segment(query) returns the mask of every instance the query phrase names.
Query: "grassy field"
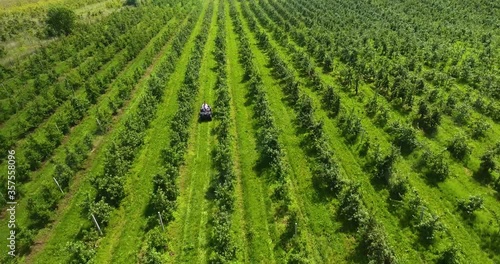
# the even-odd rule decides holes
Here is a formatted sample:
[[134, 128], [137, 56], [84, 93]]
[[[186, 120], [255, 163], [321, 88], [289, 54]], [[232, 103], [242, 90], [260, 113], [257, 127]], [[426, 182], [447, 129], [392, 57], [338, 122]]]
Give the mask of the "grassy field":
[[85, 24], [98, 21], [123, 7], [124, 3], [120, 0], [105, 0], [101, 1], [97, 0], [81, 1], [55, 0], [45, 0], [35, 1], [29, 0], [13, 1], [8, 0], [0, 2], [0, 29], [11, 34], [3, 35], [0, 41], [0, 47], [5, 54], [0, 56], [0, 65], [11, 65], [18, 62], [38, 49], [46, 46], [54, 40], [45, 36], [45, 21], [47, 10], [51, 7], [65, 7], [75, 12], [78, 19], [78, 23]]
[[[69, 55], [55, 48], [43, 52], [36, 39], [22, 43], [9, 39], [16, 60], [4, 64], [8, 74], [0, 76], [4, 84], [0, 143], [16, 150], [16, 203], [16, 257], [10, 257], [3, 243], [0, 263], [498, 263], [500, 259], [500, 160], [498, 100], [500, 42], [498, 29], [485, 22], [498, 23], [498, 8], [486, 1], [477, 1], [477, 7], [457, 1], [434, 3], [442, 11], [438, 17], [429, 3], [400, 3], [391, 7], [390, 1], [361, 2], [313, 0], [227, 0], [145, 1], [137, 6], [124, 8], [119, 1], [3, 1], [0, 6], [12, 13], [57, 3], [72, 7], [94, 31], [82, 46], [78, 35], [46, 40], [46, 47], [82, 47]], [[2, 193], [1, 234], [10, 233], [7, 197]], [[200, 122], [199, 108], [205, 101], [213, 108], [213, 121]], [[34, 128], [20, 126], [31, 114], [42, 116]], [[431, 134], [423, 123], [435, 117]], [[458, 157], [453, 148], [463, 147], [464, 157]], [[63, 183], [63, 194], [54, 183], [55, 177]], [[2, 170], [8, 171], [6, 156], [1, 158]], [[53, 75], [57, 77], [46, 85], [41, 81]], [[30, 72], [29, 67], [37, 63], [44, 66]], [[484, 124], [483, 135], [474, 134]], [[20, 162], [39, 162], [31, 167]], [[457, 21], [457, 14], [465, 16], [464, 21]], [[103, 233], [95, 228], [94, 216]], [[27, 89], [13, 89], [18, 83]], [[5, 110], [16, 104], [16, 110]]]

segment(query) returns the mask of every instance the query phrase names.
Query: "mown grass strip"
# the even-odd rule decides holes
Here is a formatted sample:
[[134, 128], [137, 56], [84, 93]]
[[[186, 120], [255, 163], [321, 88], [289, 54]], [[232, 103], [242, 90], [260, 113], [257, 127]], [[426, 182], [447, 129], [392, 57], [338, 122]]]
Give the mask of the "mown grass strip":
[[[279, 211], [281, 206], [289, 206], [284, 211], [290, 210], [284, 215], [288, 215], [288, 223], [282, 226], [281, 233], [278, 243], [288, 252], [286, 257], [290, 259], [313, 258], [319, 261], [327, 255], [330, 259], [338, 257], [339, 254], [330, 255], [329, 250], [316, 251], [310, 247], [315, 239], [328, 239], [320, 235], [324, 230], [319, 231], [317, 235], [312, 235], [310, 230], [312, 227], [309, 213], [312, 211], [306, 212], [302, 206], [302, 198], [295, 198], [297, 194], [295, 187], [289, 188], [294, 185], [284, 184], [280, 184], [275, 185], [274, 193], [271, 193], [272, 197], [278, 197], [284, 194], [284, 197], [290, 196], [292, 200], [289, 198], [284, 198], [285, 203], [281, 205], [278, 202], [276, 205]], [[307, 162], [302, 156], [301, 151], [295, 152], [301, 149], [300, 145], [297, 141], [297, 137], [294, 132], [294, 127], [290, 118], [289, 109], [280, 102], [276, 102], [276, 98], [284, 97], [276, 95], [278, 97], [272, 96], [268, 98], [272, 106], [277, 103], [284, 114], [275, 116], [284, 134], [288, 134], [283, 141], [287, 147], [286, 151], [288, 155], [293, 155], [293, 159], [288, 157], [293, 172], [297, 175], [292, 178], [304, 178], [306, 174], [310, 179]], [[263, 74], [264, 86], [268, 88], [263, 91], [270, 92], [270, 87], [275, 85], [273, 81], [270, 81], [268, 75], [270, 75], [269, 70], [259, 65], [267, 65], [263, 57], [257, 49], [253, 49], [256, 53], [257, 64]], [[325, 208], [325, 213], [320, 217], [326, 217], [325, 221], [321, 225], [327, 225], [331, 220], [329, 216], [329, 209]], [[308, 251], [303, 251], [303, 246], [297, 245], [302, 238], [307, 240], [305, 247]], [[263, 105], [258, 103], [257, 107], [261, 113], [259, 116], [263, 116]], [[298, 232], [295, 236], [295, 223], [298, 222]], [[284, 119], [288, 119], [288, 125], [283, 124]], [[294, 147], [292, 147], [292, 142], [296, 142]], [[268, 143], [261, 147], [266, 148]], [[282, 255], [285, 252], [278, 250]], [[287, 183], [290, 179], [285, 178]], [[283, 187], [290, 190], [283, 190]], [[314, 215], [315, 219], [319, 215]], [[345, 251], [345, 247], [340, 252]], [[320, 254], [325, 254], [322, 258]], [[277, 111], [274, 105], [274, 111]], [[320, 220], [317, 224], [322, 221]], [[278, 177], [279, 182], [280, 177]]]
[[[168, 146], [163, 148], [162, 153], [162, 171], [155, 175], [155, 184], [150, 201], [150, 209], [147, 215], [156, 220], [157, 212], [161, 213], [164, 225], [166, 225], [166, 229], [170, 230], [177, 222], [170, 223], [176, 218], [175, 213], [183, 206], [182, 194], [183, 186], [179, 187], [177, 184], [178, 177], [183, 173], [181, 166], [185, 163], [189, 163], [189, 158], [185, 156], [190, 144], [189, 133], [194, 129], [192, 124], [196, 121], [197, 114], [193, 109], [193, 104], [201, 90], [206, 90], [201, 88], [202, 78], [205, 75], [202, 61], [207, 53], [208, 32], [202, 29], [209, 28], [212, 23], [213, 17], [213, 2], [209, 2], [198, 28], [199, 32], [187, 47], [191, 52], [185, 73], [183, 83], [177, 97], [178, 103], [178, 108], [170, 126], [171, 132], [171, 137]], [[160, 226], [149, 225], [145, 243], [141, 252], [140, 262], [147, 262], [155, 259], [159, 261], [162, 259], [169, 262], [177, 248], [175, 244], [181, 241], [175, 239], [163, 232]], [[189, 238], [194, 240], [198, 240], [202, 234], [199, 232]], [[182, 197], [177, 201], [179, 193]], [[198, 217], [198, 225], [202, 222]], [[207, 152], [204, 148], [203, 152]], [[168, 248], [164, 247], [168, 244]], [[192, 206], [199, 206], [198, 204]]]
[[226, 23], [228, 79], [228, 83], [231, 94], [231, 116], [234, 120], [235, 125], [231, 134], [236, 138], [233, 144], [236, 176], [235, 199], [235, 205], [236, 209], [233, 215], [233, 231], [239, 234], [235, 239], [238, 246], [238, 260], [244, 262], [260, 263], [265, 262], [274, 263], [273, 237], [272, 224], [268, 222], [271, 218], [268, 207], [269, 205], [267, 191], [262, 187], [265, 182], [258, 175], [256, 167], [259, 159], [259, 154], [257, 150], [257, 126], [252, 106], [249, 101], [248, 82], [245, 78], [245, 70], [242, 65], [241, 44], [232, 19], [237, 19], [233, 5], [226, 1]]

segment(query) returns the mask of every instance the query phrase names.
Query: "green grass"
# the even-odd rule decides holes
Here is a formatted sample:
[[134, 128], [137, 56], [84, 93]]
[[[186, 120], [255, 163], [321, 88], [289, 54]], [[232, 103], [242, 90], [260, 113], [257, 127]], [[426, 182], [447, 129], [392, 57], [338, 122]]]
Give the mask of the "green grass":
[[[95, 120], [97, 110], [107, 106], [109, 100], [115, 96], [118, 91], [113, 89], [114, 85], [115, 84], [111, 83], [107, 93], [101, 96], [96, 104], [91, 107], [88, 112], [89, 113], [81, 122], [74, 126], [71, 130], [65, 137], [62, 144], [54, 151], [54, 154], [50, 160], [44, 163], [44, 165], [39, 169], [31, 174], [30, 181], [22, 184], [19, 191], [24, 194], [33, 194], [40, 190], [43, 184], [53, 185], [52, 175], [55, 167], [55, 161], [64, 163], [65, 147], [70, 146], [82, 141], [83, 139], [89, 131], [95, 131], [97, 128], [97, 124]], [[19, 211], [17, 215], [17, 221], [22, 224], [26, 224], [29, 221], [27, 213], [26, 206], [27, 199], [23, 199], [18, 202]], [[145, 52], [137, 56], [120, 75], [125, 75], [131, 73], [136, 68], [141, 66], [145, 57]], [[165, 30], [170, 27], [177, 20], [175, 18], [165, 26]], [[0, 230], [7, 232], [7, 225], [1, 225]], [[101, 142], [103, 139], [97, 139], [96, 142]]]
[[[438, 185], [441, 193], [440, 199], [436, 199], [436, 190], [424, 183], [423, 179], [412, 170], [412, 165], [417, 162], [414, 153], [398, 164], [398, 173], [402, 175], [408, 175], [412, 186], [418, 190], [424, 200], [428, 203], [431, 210], [439, 215], [443, 215], [442, 220], [447, 227], [454, 238], [458, 239], [467, 253], [468, 258], [478, 261], [485, 261], [486, 255], [481, 250], [477, 241], [481, 240], [474, 231], [462, 222], [459, 215], [455, 210], [456, 206], [455, 199], [473, 193], [484, 193], [478, 189], [478, 184], [469, 177], [468, 183], [476, 186], [467, 186], [465, 180], [455, 182], [465, 175], [459, 168], [453, 170], [459, 177], [450, 179]], [[339, 132], [333, 132], [338, 129], [327, 122], [324, 124], [329, 135], [336, 153], [341, 153], [344, 155], [339, 155], [339, 160], [348, 174], [351, 170], [345, 168], [354, 160], [359, 159], [355, 152], [359, 146], [355, 146], [347, 147], [342, 141], [334, 140], [342, 138]], [[365, 86], [359, 91], [366, 96], [364, 101], [361, 97], [353, 98], [354, 94], [341, 91], [343, 105], [348, 109], [355, 109], [356, 112], [363, 113], [365, 103], [374, 96], [369, 87]], [[377, 142], [389, 147], [391, 138], [389, 134], [374, 125], [369, 118], [363, 118], [362, 122], [367, 134], [371, 137], [377, 139]], [[391, 215], [385, 214], [388, 218], [383, 221], [392, 236], [397, 235], [400, 229], [405, 228], [408, 237], [412, 236], [411, 231], [406, 227], [391, 226], [391, 222], [398, 222]], [[316, 101], [316, 105], [319, 106], [319, 98], [310, 90], [305, 91]], [[324, 112], [318, 109], [320, 119], [327, 120], [328, 118]], [[336, 85], [333, 79], [327, 76], [321, 76], [324, 78], [329, 79], [327, 83]], [[384, 189], [377, 192], [387, 198], [387, 193]], [[374, 205], [378, 205], [385, 204], [383, 200], [375, 201]], [[399, 238], [410, 244], [412, 240], [406, 240], [406, 235]], [[362, 159], [359, 164], [351, 168], [362, 167]], [[364, 192], [370, 196], [376, 190]], [[427, 139], [427, 144], [435, 144], [435, 142]], [[426, 139], [420, 132], [419, 140]], [[404, 258], [410, 260], [415, 258], [411, 255]], [[448, 141], [443, 139], [441, 142], [441, 147]], [[448, 123], [448, 126], [457, 130], [459, 129]], [[367, 180], [365, 188], [371, 189]], [[446, 125], [442, 125], [441, 130], [446, 130]], [[416, 246], [415, 250], [425, 250]], [[407, 255], [401, 250], [399, 255]], [[485, 197], [487, 201], [494, 197]], [[490, 214], [485, 211], [478, 214]], [[293, 65], [290, 59], [288, 61], [289, 65]], [[321, 72], [320, 68], [316, 68], [317, 72]], [[491, 215], [485, 218], [486, 219], [491, 219]], [[398, 249], [401, 245], [398, 240]], [[350, 152], [352, 156], [345, 155]], [[344, 149], [338, 147], [344, 145]], [[443, 197], [448, 201], [442, 201]], [[441, 137], [445, 133], [440, 133]], [[465, 186], [468, 190], [463, 190]], [[283, 49], [280, 49], [283, 55]], [[378, 97], [383, 101], [385, 99]]]
[[198, 109], [204, 101], [213, 106], [214, 96], [213, 90], [216, 74], [211, 70], [216, 66], [213, 57], [215, 32], [217, 31], [216, 20], [216, 5], [214, 1], [214, 10], [209, 28], [199, 30], [209, 30], [208, 38], [204, 48], [199, 79], [200, 89], [195, 103], [191, 124], [190, 135], [185, 162], [185, 166], [181, 167], [180, 176], [178, 180], [179, 192], [177, 213], [173, 222], [169, 224], [167, 232], [169, 239], [172, 243], [173, 258], [178, 262], [195, 263], [202, 263], [206, 261], [208, 237], [206, 230], [210, 205], [206, 197], [212, 173], [212, 166], [211, 151], [215, 143], [215, 138], [211, 130], [215, 126], [213, 122], [198, 123]]
[[[73, 10], [79, 18], [77, 18], [78, 23], [93, 23], [114, 12], [118, 11], [124, 4], [124, 0], [110, 0], [92, 1], [87, 4], [80, 4], [79, 1], [65, 0], [2, 0], [0, 3], [0, 16], [4, 14], [12, 19], [20, 17], [36, 24], [27, 26], [19, 32], [19, 34], [10, 39], [5, 42], [0, 42], [0, 45], [4, 47], [7, 53], [4, 57], [0, 58], [0, 65], [6, 66], [11, 64], [28, 56], [39, 48], [44, 46], [58, 39], [48, 39], [44, 37], [39, 37], [36, 33], [43, 33], [45, 26], [44, 22], [41, 18], [40, 13], [45, 13], [48, 7], [59, 5], [65, 6]], [[78, 2], [77, 6], [73, 5]], [[10, 15], [15, 14], [15, 16]]]
[[[35, 262], [40, 263], [50, 262], [53, 257], [57, 256], [59, 260], [63, 259], [68, 256], [62, 254], [58, 251], [67, 252], [64, 248], [67, 241], [71, 241], [81, 228], [89, 224], [89, 220], [85, 219], [80, 216], [80, 205], [85, 197], [85, 192], [92, 190], [89, 181], [89, 177], [101, 169], [103, 163], [104, 155], [104, 151], [109, 142], [105, 140], [111, 138], [118, 133], [118, 127], [122, 126], [123, 122], [131, 109], [136, 107], [144, 90], [150, 71], [146, 73], [136, 85], [131, 100], [125, 104], [120, 114], [114, 118], [115, 125], [112, 127], [116, 128], [112, 130], [104, 137], [96, 140], [103, 144], [95, 149], [91, 162], [86, 163], [90, 166], [80, 172], [74, 178], [79, 179], [78, 184], [71, 185], [69, 195], [64, 202], [65, 206], [60, 206], [56, 216], [54, 225], [48, 227], [46, 231], [42, 232], [39, 237], [43, 242], [43, 250], [29, 256], [30, 260], [34, 259]], [[139, 59], [131, 64], [131, 70], [142, 64], [142, 60]], [[87, 121], [95, 126], [95, 120], [92, 116], [88, 116]], [[99, 104], [106, 105], [108, 100], [102, 98]], [[164, 54], [160, 52], [152, 66], [153, 68], [158, 61], [158, 56]], [[144, 57], [140, 55], [138, 58]]]
[[232, 21], [229, 15], [229, 4], [226, 0], [226, 22], [227, 49], [228, 59], [227, 63], [228, 75], [228, 83], [232, 101], [231, 107], [232, 111], [231, 116], [235, 125], [232, 133], [234, 137], [233, 153], [235, 162], [235, 171], [237, 176], [236, 185], [235, 212], [233, 216], [233, 231], [237, 233], [236, 244], [239, 250], [238, 260], [243, 262], [260, 263], [271, 263], [276, 262], [273, 249], [275, 242], [275, 229], [269, 209], [269, 199], [264, 180], [257, 173], [256, 166], [259, 155], [256, 144], [256, 130], [252, 107], [248, 101], [248, 89], [247, 84], [243, 82], [244, 71], [239, 61], [238, 44]]
[[[96, 257], [96, 263], [130, 263], [134, 262], [142, 242], [146, 220], [144, 213], [147, 209], [148, 204], [153, 188], [153, 176], [160, 171], [160, 160], [161, 150], [169, 143], [169, 124], [175, 112], [177, 104], [176, 98], [179, 87], [168, 83], [165, 87], [166, 90], [163, 101], [158, 106], [158, 111], [155, 118], [151, 123], [151, 127], [147, 132], [144, 145], [141, 152], [133, 165], [126, 180], [125, 187], [127, 195], [110, 223], [111, 228], [107, 229], [107, 236], [102, 239]], [[158, 58], [164, 57], [171, 49], [170, 41], [163, 51], [158, 54]], [[176, 72], [171, 76], [175, 76]]]
[[[205, 101], [217, 112], [215, 85], [217, 77], [215, 55], [215, 38], [218, 30], [224, 30], [226, 35], [227, 61], [227, 79], [230, 95], [232, 152], [235, 172], [234, 207], [230, 234], [237, 251], [234, 263], [284, 263], [287, 257], [280, 240], [286, 226], [285, 219], [277, 214], [278, 203], [272, 199], [273, 180], [268, 178], [268, 171], [259, 167], [258, 126], [238, 50], [240, 44], [229, 12], [230, 0], [207, 0], [202, 0], [203, 9], [177, 63], [176, 68], [165, 87], [163, 101], [159, 103], [156, 115], [145, 134], [144, 143], [126, 176], [125, 187], [126, 197], [112, 215], [104, 236], [100, 238], [94, 263], [138, 263], [144, 246], [147, 221], [146, 213], [153, 188], [153, 176], [162, 170], [161, 151], [170, 143], [171, 121], [177, 109], [177, 95], [182, 86], [197, 35], [206, 30], [208, 34], [200, 67], [199, 91], [193, 105], [187, 150], [177, 183], [179, 190], [174, 220], [165, 226], [166, 252], [162, 257], [168, 263], [208, 263], [213, 246], [209, 245], [212, 231], [211, 214], [215, 206], [210, 187], [215, 174], [213, 152], [217, 144], [215, 129], [219, 123], [216, 117], [212, 122], [198, 123], [198, 107]], [[434, 263], [451, 243], [459, 244], [467, 263], [493, 263], [499, 258], [494, 249], [486, 250], [487, 233], [498, 229], [499, 223], [494, 220], [500, 213], [497, 194], [490, 186], [481, 184], [471, 176], [479, 167], [480, 157], [500, 137], [500, 125], [485, 117], [492, 127], [484, 140], [471, 140], [473, 152], [469, 160], [462, 162], [445, 157], [450, 163], [451, 177], [442, 183], [430, 184], [416, 167], [422, 152], [421, 148], [399, 159], [396, 165], [396, 176], [408, 178], [410, 186], [417, 191], [430, 212], [438, 215], [446, 230], [439, 233], [435, 243], [426, 247], [419, 240], [419, 232], [405, 217], [405, 208], [389, 198], [388, 187], [373, 182], [371, 170], [367, 166], [368, 158], [360, 156], [361, 140], [351, 144], [345, 140], [339, 127], [339, 119], [330, 117], [322, 106], [320, 93], [313, 88], [308, 77], [303, 75], [293, 62], [291, 51], [279, 45], [270, 30], [258, 23], [260, 30], [267, 33], [271, 44], [301, 83], [301, 91], [312, 99], [314, 107], [314, 119], [323, 121], [325, 135], [343, 174], [347, 179], [361, 184], [360, 190], [367, 209], [381, 224], [391, 246], [401, 263]], [[254, 62], [262, 78], [270, 108], [280, 133], [279, 140], [285, 154], [283, 158], [290, 166], [288, 185], [291, 199], [290, 205], [297, 209], [300, 240], [304, 245], [304, 253], [311, 263], [362, 263], [366, 261], [359, 234], [350, 229], [337, 216], [340, 200], [333, 195], [327, 196], [313, 185], [315, 156], [308, 151], [308, 138], [299, 127], [296, 114], [285, 98], [280, 81], [273, 77], [268, 55], [258, 44], [255, 32], [251, 32], [242, 10], [248, 1], [234, 0], [245, 34], [249, 39]], [[89, 179], [102, 169], [107, 147], [131, 112], [137, 107], [152, 72], [172, 48], [170, 39], [155, 58], [134, 89], [130, 99], [114, 119], [110, 131], [94, 139], [94, 149], [85, 162], [84, 168], [75, 175], [65, 196], [60, 201], [52, 222], [37, 235], [32, 253], [20, 259], [21, 263], [67, 263], [70, 257], [65, 244], [75, 240], [81, 230], [93, 226], [90, 220], [81, 215], [81, 205], [87, 192], [93, 192]], [[38, 192], [43, 184], [51, 184], [55, 161], [62, 161], [65, 156], [64, 148], [82, 140], [88, 132], [96, 129], [96, 110], [104, 106], [118, 92], [112, 83], [107, 91], [89, 111], [87, 116], [66, 135], [63, 144], [58, 147], [49, 161], [31, 175], [31, 181], [21, 185], [23, 196], [18, 203], [17, 220], [23, 226], [29, 222], [26, 206], [29, 195]], [[345, 66], [336, 58], [333, 73], [324, 73], [320, 67], [314, 68], [323, 82], [333, 86], [341, 98], [342, 106], [348, 111], [354, 111], [361, 120], [364, 131], [362, 138], [369, 137], [373, 144], [379, 144], [385, 152], [392, 146], [393, 136], [366, 114], [365, 106], [375, 95], [374, 85], [361, 83], [358, 94], [341, 89], [338, 83], [339, 71]], [[443, 151], [454, 134], [468, 130], [454, 123], [452, 117], [444, 116], [436, 137], [426, 137], [422, 131], [417, 131], [417, 140], [437, 152]], [[484, 197], [484, 209], [478, 211], [473, 222], [466, 221], [457, 210], [457, 199], [468, 197], [472, 193]], [[391, 111], [390, 122], [400, 120], [410, 123], [415, 116], [400, 111], [380, 95], [377, 102]], [[144, 62], [147, 46], [118, 76], [124, 76], [131, 73]], [[110, 0], [80, 8], [82, 14], [107, 9]], [[217, 28], [217, 9], [219, 1], [225, 6], [225, 28]], [[214, 8], [207, 28], [201, 26], [210, 3]], [[71, 70], [67, 61], [58, 63], [55, 71], [66, 72]], [[178, 16], [166, 25], [157, 36], [183, 19]], [[287, 32], [291, 46], [298, 50], [306, 51], [290, 38], [292, 32]], [[7, 233], [6, 218], [0, 220], [0, 233]], [[12, 0], [2, 4], [27, 3], [35, 0]], [[472, 119], [485, 118], [473, 110]], [[466, 87], [459, 85], [450, 89], [466, 91]], [[279, 5], [284, 5], [284, 1], [260, 0], [264, 3], [274, 1]], [[10, 127], [16, 115], [13, 120], [1, 126]], [[84, 96], [84, 91], [78, 91], [77, 96]], [[120, 53], [110, 62], [115, 63]], [[424, 97], [416, 96], [416, 102]]]
[[262, 77], [264, 84], [266, 88], [271, 109], [273, 111], [276, 123], [281, 132], [280, 140], [283, 144], [288, 162], [291, 166], [292, 170], [292, 193], [299, 205], [299, 209], [304, 223], [300, 223], [300, 228], [305, 227], [301, 232], [305, 233], [309, 257], [318, 262], [336, 259], [340, 260], [344, 256], [349, 253], [346, 247], [349, 248], [352, 238], [347, 235], [334, 232], [340, 227], [339, 223], [332, 219], [333, 211], [331, 205], [319, 201], [312, 188], [310, 164], [301, 146], [302, 137], [296, 133], [296, 126], [293, 119], [294, 115], [292, 110], [283, 101], [284, 96], [279, 86], [278, 82], [271, 77], [271, 70], [268, 66], [268, 59], [258, 48], [253, 33], [250, 32], [242, 15], [240, 14], [246, 34], [251, 42], [256, 64]]

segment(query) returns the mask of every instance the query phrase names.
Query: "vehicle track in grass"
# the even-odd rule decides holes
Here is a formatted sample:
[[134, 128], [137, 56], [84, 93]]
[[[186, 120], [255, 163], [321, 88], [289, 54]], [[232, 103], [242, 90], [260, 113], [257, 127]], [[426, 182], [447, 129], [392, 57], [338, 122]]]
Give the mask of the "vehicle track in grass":
[[214, 125], [210, 122], [198, 123], [198, 109], [205, 100], [210, 106], [214, 100], [213, 89], [215, 82], [215, 74], [212, 69], [216, 66], [213, 57], [214, 43], [216, 28], [216, 1], [207, 1], [209, 8], [207, 12], [211, 10], [210, 18], [209, 27], [200, 29], [200, 33], [205, 30], [210, 33], [203, 47], [202, 59], [199, 77], [199, 90], [193, 110], [185, 162], [180, 170], [179, 185], [178, 207], [174, 214], [175, 220], [168, 225], [167, 232], [172, 242], [172, 262], [181, 262], [202, 263], [201, 259], [206, 259], [207, 238], [206, 227], [208, 219], [209, 204], [205, 196], [209, 186], [212, 171], [211, 146], [215, 143], [215, 138], [211, 130]]

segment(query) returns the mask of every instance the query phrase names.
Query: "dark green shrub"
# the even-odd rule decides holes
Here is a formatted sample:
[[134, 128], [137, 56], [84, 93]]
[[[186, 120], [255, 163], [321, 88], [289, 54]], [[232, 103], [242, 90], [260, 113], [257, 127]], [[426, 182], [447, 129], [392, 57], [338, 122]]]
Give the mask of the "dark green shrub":
[[326, 53], [324, 57], [323, 58], [323, 71], [326, 73], [332, 72], [333, 71], [333, 67], [334, 65], [332, 57], [329, 53]]
[[313, 115], [314, 111], [313, 107], [312, 100], [308, 95], [302, 94], [297, 102], [297, 109], [298, 113], [297, 118], [303, 128], [308, 128], [312, 126], [313, 124], [314, 119]]
[[76, 17], [74, 11], [64, 7], [52, 7], [48, 10], [46, 23], [47, 25], [47, 34], [51, 37], [70, 34], [73, 30], [75, 26], [76, 22], [75, 23]]
[[489, 150], [480, 158], [481, 161], [479, 169], [476, 174], [479, 176], [480, 180], [484, 181], [485, 182], [490, 182], [493, 178], [492, 172], [496, 169], [497, 165], [495, 159], [495, 155], [494, 151]]
[[491, 125], [485, 120], [477, 120], [479, 121], [474, 121], [470, 126], [470, 133], [472, 138], [477, 139], [483, 138], [486, 136], [486, 132], [491, 128]]
[[66, 165], [61, 163], [60, 165], [59, 163], [55, 165], [55, 169], [53, 175], [53, 176], [57, 181], [60, 185], [63, 190], [67, 190], [70, 181], [73, 176], [74, 173], [72, 169]]
[[351, 184], [347, 189], [342, 198], [341, 203], [339, 209], [340, 209], [339, 213], [342, 218], [348, 221], [348, 223], [352, 225], [356, 228], [363, 226], [368, 219], [368, 214], [362, 201], [361, 194], [360, 196], [359, 189], [360, 185], [356, 184]]
[[384, 157], [379, 153], [375, 153], [374, 162], [374, 178], [384, 184], [389, 184], [390, 180], [393, 175], [393, 169], [396, 161], [399, 156], [399, 149], [393, 148], [389, 154]]
[[470, 111], [470, 107], [466, 104], [459, 104], [455, 109], [453, 112], [453, 117], [456, 124], [461, 125], [466, 125], [469, 121], [471, 115]]
[[333, 87], [329, 86], [324, 90], [323, 99], [323, 103], [325, 107], [329, 112], [332, 116], [336, 116], [339, 113], [340, 109], [340, 96], [334, 91]]
[[378, 111], [379, 105], [378, 107], [378, 102], [377, 100], [378, 94], [374, 94], [376, 95], [366, 104], [366, 111], [368, 116], [371, 117], [375, 116], [375, 115]]
[[125, 194], [123, 185], [124, 181], [122, 177], [114, 177], [108, 174], [102, 174], [91, 179], [92, 184], [97, 191], [97, 200], [103, 199], [107, 203], [114, 207], [118, 207], [120, 201], [124, 198]]
[[392, 199], [400, 201], [403, 200], [404, 196], [405, 196], [409, 189], [409, 185], [408, 180], [407, 178], [397, 178], [389, 182], [390, 188], [389, 192]]
[[438, 261], [439, 264], [458, 264], [462, 263], [461, 252], [461, 250], [454, 244], [453, 244], [445, 250], [442, 254], [440, 259]]
[[418, 143], [415, 130], [411, 127], [403, 124], [399, 122], [394, 122], [389, 129], [389, 131], [393, 136], [393, 140], [396, 145], [401, 148], [401, 151], [406, 154], [411, 153], [418, 145]]
[[382, 106], [380, 106], [378, 115], [376, 117], [376, 122], [378, 126], [384, 127], [388, 122], [390, 118], [390, 112], [386, 107]]
[[472, 150], [470, 146], [468, 145], [467, 140], [464, 135], [455, 135], [455, 136], [448, 144], [447, 150], [448, 148], [448, 150], [454, 158], [458, 159], [463, 161], [465, 159], [471, 154]]
[[446, 160], [443, 154], [436, 155], [429, 150], [425, 150], [420, 158], [420, 162], [427, 168], [426, 175], [428, 179], [434, 182], [441, 182], [445, 180], [449, 177], [449, 164]]
[[468, 199], [460, 199], [458, 202], [458, 208], [464, 215], [468, 216], [472, 216], [475, 211], [483, 208], [483, 204], [484, 202], [482, 197], [474, 195], [470, 195]]
[[427, 244], [431, 244], [435, 241], [436, 235], [437, 232], [443, 229], [443, 227], [440, 221], [438, 216], [431, 214], [424, 214], [423, 220], [422, 218], [420, 222], [416, 226], [416, 227], [419, 231], [420, 237], [421, 240]]
[[423, 131], [427, 133], [427, 134], [431, 134], [436, 133], [441, 121], [441, 115], [439, 111], [437, 110], [432, 110], [430, 109], [425, 101], [421, 101], [419, 105], [418, 115], [417, 116], [417, 120], [419, 127], [423, 129]]
[[342, 114], [339, 120], [339, 124], [342, 131], [342, 135], [346, 138], [349, 143], [354, 143], [358, 139], [359, 135], [363, 133], [364, 130], [361, 123], [361, 119], [353, 112], [349, 113], [351, 114]]
[[390, 246], [387, 238], [380, 224], [376, 222], [375, 218], [370, 217], [367, 222], [363, 235], [362, 243], [366, 245], [367, 257], [370, 263], [382, 263], [386, 264], [397, 263], [397, 261], [393, 251]]
[[87, 263], [91, 262], [94, 257], [96, 253], [96, 252], [95, 248], [91, 247], [89, 244], [82, 241], [71, 241], [73, 242], [68, 242], [65, 249], [69, 252], [71, 256], [70, 259], [70, 263], [73, 264], [83, 263]]

